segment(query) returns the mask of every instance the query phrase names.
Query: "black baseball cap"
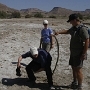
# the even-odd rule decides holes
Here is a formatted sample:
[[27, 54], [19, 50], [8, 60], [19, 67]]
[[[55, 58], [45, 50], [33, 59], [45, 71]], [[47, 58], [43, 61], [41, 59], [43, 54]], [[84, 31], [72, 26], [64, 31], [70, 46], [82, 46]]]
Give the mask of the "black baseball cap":
[[72, 14], [69, 16], [69, 20], [66, 22], [70, 22], [71, 20], [78, 19], [79, 21], [79, 16], [76, 14]]

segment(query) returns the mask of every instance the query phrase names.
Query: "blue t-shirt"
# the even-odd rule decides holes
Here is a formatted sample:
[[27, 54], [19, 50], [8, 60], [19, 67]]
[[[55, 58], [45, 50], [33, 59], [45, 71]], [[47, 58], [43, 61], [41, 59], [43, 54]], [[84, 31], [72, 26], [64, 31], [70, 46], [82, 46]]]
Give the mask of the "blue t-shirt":
[[35, 62], [40, 63], [42, 68], [45, 68], [45, 66], [47, 62], [47, 60], [52, 60], [52, 58], [50, 54], [44, 50], [42, 49], [38, 49], [38, 57], [36, 58], [34, 58], [30, 52], [30, 51], [22, 55], [22, 59], [23, 58], [31, 57]]
[[44, 43], [49, 43], [50, 41], [50, 35], [54, 33], [53, 32], [51, 29], [47, 28], [48, 29], [43, 29], [41, 32], [41, 36], [43, 44]]

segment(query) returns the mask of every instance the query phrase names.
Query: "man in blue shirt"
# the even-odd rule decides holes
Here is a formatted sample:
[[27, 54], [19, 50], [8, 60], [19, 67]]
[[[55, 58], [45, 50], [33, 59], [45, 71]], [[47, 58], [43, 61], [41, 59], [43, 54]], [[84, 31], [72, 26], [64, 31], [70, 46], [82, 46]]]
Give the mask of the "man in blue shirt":
[[44, 28], [41, 32], [40, 46], [41, 49], [41, 45], [42, 43], [42, 48], [48, 52], [50, 51], [50, 50], [53, 46], [53, 31], [49, 28], [48, 27], [48, 21], [46, 20], [43, 21]]
[[20, 61], [24, 58], [31, 57], [32, 59], [32, 60], [26, 67], [26, 71], [30, 80], [31, 81], [35, 81], [36, 79], [35, 75], [34, 77], [34, 72], [37, 73], [35, 72], [39, 72], [43, 70], [46, 72], [47, 77], [49, 86], [51, 87], [53, 84], [52, 77], [51, 64], [52, 58], [50, 54], [44, 50], [42, 49], [37, 49], [36, 47], [32, 47], [31, 49], [30, 47], [30, 51], [20, 56], [18, 59], [17, 67], [20, 68], [21, 66]]

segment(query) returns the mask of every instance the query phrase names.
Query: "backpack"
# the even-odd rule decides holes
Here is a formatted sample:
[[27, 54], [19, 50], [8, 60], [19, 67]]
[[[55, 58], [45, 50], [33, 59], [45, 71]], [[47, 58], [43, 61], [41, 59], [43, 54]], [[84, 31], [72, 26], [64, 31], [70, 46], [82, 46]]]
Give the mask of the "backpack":
[[79, 26], [77, 32], [80, 37], [79, 33], [80, 35], [80, 30], [82, 27], [86, 27], [88, 31], [89, 37], [89, 47], [87, 48], [90, 48], [90, 28], [89, 28], [85, 25], [83, 24]]

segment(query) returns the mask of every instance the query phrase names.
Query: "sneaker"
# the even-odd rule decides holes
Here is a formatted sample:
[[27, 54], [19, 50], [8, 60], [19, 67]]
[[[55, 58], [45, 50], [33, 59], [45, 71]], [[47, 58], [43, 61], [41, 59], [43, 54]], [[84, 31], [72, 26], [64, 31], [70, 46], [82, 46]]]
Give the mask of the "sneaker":
[[50, 86], [50, 90], [55, 90], [55, 87], [54, 86]]
[[72, 82], [71, 85], [68, 86], [68, 88], [75, 89], [79, 88], [78, 87], [77, 82]]
[[77, 90], [82, 90], [82, 87], [78, 87]]

